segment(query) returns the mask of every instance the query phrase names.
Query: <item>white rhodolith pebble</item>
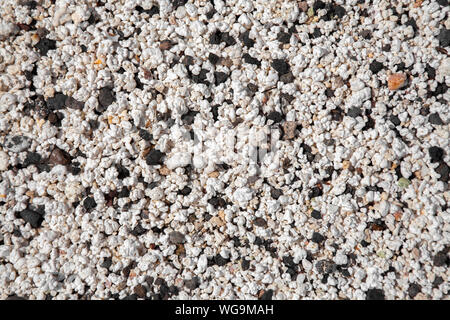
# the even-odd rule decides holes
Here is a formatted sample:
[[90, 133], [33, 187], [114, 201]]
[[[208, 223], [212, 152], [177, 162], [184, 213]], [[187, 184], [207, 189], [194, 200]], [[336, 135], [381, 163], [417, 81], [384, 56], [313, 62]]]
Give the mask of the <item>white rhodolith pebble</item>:
[[173, 169], [180, 167], [184, 167], [190, 164], [191, 162], [191, 154], [186, 152], [181, 152], [173, 155], [167, 160], [166, 164], [168, 168], [172, 170]]
[[0, 171], [4, 171], [7, 170], [8, 166], [9, 158], [6, 152], [2, 151], [0, 151]]

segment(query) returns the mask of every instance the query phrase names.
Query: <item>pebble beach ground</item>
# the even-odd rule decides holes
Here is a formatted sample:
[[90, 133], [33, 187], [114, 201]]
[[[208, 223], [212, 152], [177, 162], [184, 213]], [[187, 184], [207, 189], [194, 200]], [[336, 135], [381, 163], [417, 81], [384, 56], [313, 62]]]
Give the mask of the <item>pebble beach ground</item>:
[[335, 1], [253, 0], [118, 0], [114, 1], [2, 0], [0, 8], [0, 299], [448, 299], [450, 251], [449, 201], [450, 127], [450, 24], [448, 0], [339, 0]]

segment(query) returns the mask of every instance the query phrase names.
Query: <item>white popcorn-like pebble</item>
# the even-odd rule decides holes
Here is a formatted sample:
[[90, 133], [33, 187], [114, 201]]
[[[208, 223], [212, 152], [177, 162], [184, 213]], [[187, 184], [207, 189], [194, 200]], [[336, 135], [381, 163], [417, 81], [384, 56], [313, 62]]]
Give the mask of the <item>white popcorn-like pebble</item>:
[[7, 153], [3, 151], [0, 151], [0, 171], [4, 171], [7, 170], [9, 162], [9, 158]]
[[4, 40], [12, 35], [14, 35], [19, 32], [19, 30], [18, 26], [13, 23], [9, 22], [2, 22], [4, 21], [0, 22], [0, 39]]
[[251, 189], [246, 187], [243, 187], [238, 189], [234, 192], [233, 196], [236, 201], [240, 203], [246, 203], [252, 199], [253, 195], [253, 193]]

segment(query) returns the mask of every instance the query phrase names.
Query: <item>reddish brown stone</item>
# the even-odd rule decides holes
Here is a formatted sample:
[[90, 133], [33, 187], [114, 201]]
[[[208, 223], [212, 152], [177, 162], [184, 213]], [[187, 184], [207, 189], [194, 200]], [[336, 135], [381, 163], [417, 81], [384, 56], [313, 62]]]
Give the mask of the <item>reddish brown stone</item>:
[[135, 286], [134, 289], [134, 293], [140, 298], [145, 298], [146, 296], [147, 291], [144, 286], [143, 286], [139, 284], [140, 285]]
[[52, 151], [49, 158], [49, 164], [56, 165], [60, 164], [61, 165], [65, 165], [70, 164], [71, 160], [70, 155], [65, 151], [57, 147], [55, 147]]

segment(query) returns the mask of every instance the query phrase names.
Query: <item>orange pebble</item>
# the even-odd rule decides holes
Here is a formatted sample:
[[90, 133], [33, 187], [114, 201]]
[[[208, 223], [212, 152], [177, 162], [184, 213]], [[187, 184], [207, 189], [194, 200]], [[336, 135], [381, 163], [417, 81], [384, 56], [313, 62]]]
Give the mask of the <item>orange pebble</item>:
[[396, 73], [391, 75], [390, 75], [388, 79], [388, 86], [389, 90], [396, 90], [400, 88], [405, 84], [406, 80], [406, 75], [402, 73]]
[[415, 8], [421, 7], [421, 6], [423, 2], [423, 0], [416, 0], [413, 6]]
[[394, 213], [394, 217], [396, 221], [400, 221], [402, 217], [402, 212], [400, 211], [398, 211]]

